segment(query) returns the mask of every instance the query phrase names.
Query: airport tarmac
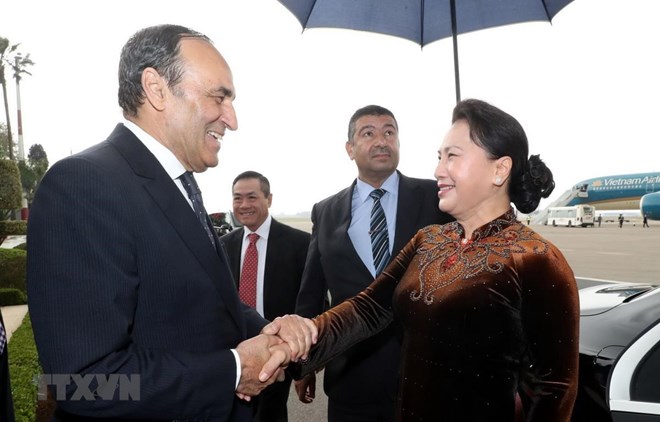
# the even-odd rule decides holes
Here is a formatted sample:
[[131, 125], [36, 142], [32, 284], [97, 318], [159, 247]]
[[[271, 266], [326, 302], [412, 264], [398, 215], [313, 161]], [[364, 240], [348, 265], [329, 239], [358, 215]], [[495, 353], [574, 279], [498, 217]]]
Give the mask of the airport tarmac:
[[532, 228], [552, 242], [560, 249], [567, 259], [577, 277], [637, 283], [660, 283], [660, 222], [650, 221], [650, 228], [643, 228], [641, 224], [625, 223], [621, 229], [617, 223], [603, 223], [601, 227], [585, 228], [574, 228], [543, 226], [532, 226]]
[[[625, 223], [621, 229], [617, 223], [603, 223], [601, 227], [585, 228], [574, 228], [532, 225], [533, 229], [555, 244], [565, 255], [577, 278], [587, 279], [578, 281], [578, 288], [603, 282], [620, 281], [634, 283], [660, 283], [660, 221], [650, 221], [650, 228], [642, 228], [640, 223]], [[317, 397], [312, 404], [304, 404], [299, 402], [292, 387], [289, 402], [289, 422], [305, 422], [309, 421], [326, 422], [327, 397], [322, 392], [322, 371], [317, 377]], [[300, 219], [275, 218], [280, 221], [311, 232], [311, 223]]]

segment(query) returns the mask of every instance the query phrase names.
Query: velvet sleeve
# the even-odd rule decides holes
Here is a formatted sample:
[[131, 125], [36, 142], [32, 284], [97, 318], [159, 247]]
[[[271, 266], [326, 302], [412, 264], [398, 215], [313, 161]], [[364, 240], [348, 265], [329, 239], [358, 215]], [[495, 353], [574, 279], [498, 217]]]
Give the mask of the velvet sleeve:
[[310, 350], [309, 358], [303, 362], [293, 364], [287, 369], [294, 379], [299, 379], [315, 370], [322, 368], [328, 361], [345, 351], [355, 344], [376, 334], [388, 326], [393, 318], [392, 304], [394, 290], [398, 282], [404, 274], [415, 253], [418, 234], [402, 250], [388, 266], [374, 281], [371, 285], [354, 297], [343, 302], [313, 319], [319, 331], [318, 341]]
[[542, 421], [569, 421], [577, 392], [579, 343], [579, 302], [576, 282], [572, 270], [559, 250], [550, 244], [547, 254], [531, 254], [525, 256], [521, 272], [522, 290], [522, 323], [528, 346], [529, 366], [522, 378], [522, 389], [521, 393], [526, 404], [527, 421], [537, 422]]

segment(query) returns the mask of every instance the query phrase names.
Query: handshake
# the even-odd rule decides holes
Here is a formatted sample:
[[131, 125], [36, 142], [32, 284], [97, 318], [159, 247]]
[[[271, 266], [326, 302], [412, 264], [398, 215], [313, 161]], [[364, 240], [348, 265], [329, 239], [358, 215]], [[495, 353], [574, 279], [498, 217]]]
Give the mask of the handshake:
[[241, 368], [241, 375], [235, 394], [241, 399], [248, 401], [274, 382], [284, 380], [284, 371], [290, 362], [296, 362], [300, 359], [306, 359], [311, 346], [316, 343], [318, 334], [317, 328], [313, 321], [296, 315], [286, 315], [278, 318], [264, 327], [259, 335], [242, 342], [235, 348], [239, 356]]

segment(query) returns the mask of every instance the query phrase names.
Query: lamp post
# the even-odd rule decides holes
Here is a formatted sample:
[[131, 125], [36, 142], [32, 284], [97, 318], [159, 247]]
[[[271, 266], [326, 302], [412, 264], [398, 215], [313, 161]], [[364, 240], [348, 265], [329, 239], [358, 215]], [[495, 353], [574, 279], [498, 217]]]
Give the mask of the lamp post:
[[[19, 162], [24, 162], [25, 158], [23, 136], [22, 119], [20, 89], [20, 65], [22, 58], [19, 52], [15, 57], [15, 74], [16, 84], [17, 106], [17, 116], [18, 138], [18, 153], [17, 157]], [[22, 204], [20, 212], [21, 220], [27, 220], [28, 216], [28, 206], [27, 199], [24, 191], [22, 194]]]

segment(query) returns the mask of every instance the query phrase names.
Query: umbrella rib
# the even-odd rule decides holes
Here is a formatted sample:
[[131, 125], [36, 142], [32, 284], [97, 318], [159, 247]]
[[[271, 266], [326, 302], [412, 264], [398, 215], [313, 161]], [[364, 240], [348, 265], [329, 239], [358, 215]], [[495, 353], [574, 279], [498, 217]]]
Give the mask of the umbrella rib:
[[548, 11], [548, 8], [545, 0], [543, 1], [542, 2], [548, 21], [550, 22], [552, 21], [552, 17], [550, 15]]
[[425, 4], [425, 0], [420, 0], [420, 4], [421, 8], [420, 13], [420, 44], [421, 48], [422, 50], [425, 44], [424, 41], [424, 18]]
[[313, 0], [312, 4], [306, 17], [305, 22], [303, 25], [303, 33], [306, 28], [308, 22], [314, 8], [318, 0]]
[[456, 7], [455, 0], [450, 0], [451, 25], [452, 29], [452, 35], [454, 58], [455, 84], [456, 96], [456, 102], [459, 103], [461, 99], [460, 86], [459, 64], [458, 61], [457, 24]]

